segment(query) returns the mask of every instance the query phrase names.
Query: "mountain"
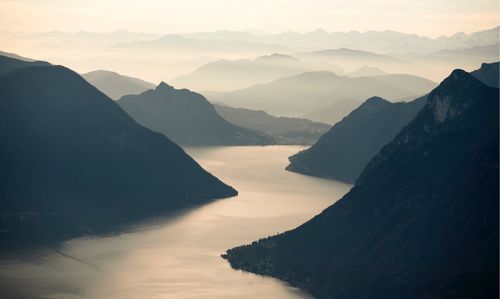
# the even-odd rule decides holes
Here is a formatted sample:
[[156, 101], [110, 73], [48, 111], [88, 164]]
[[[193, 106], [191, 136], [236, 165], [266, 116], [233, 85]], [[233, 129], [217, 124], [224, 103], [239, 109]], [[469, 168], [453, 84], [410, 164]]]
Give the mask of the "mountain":
[[493, 87], [499, 87], [499, 80], [500, 82], [499, 75], [499, 62], [496, 62], [492, 63], [482, 63], [480, 69], [471, 72], [472, 75], [487, 85]]
[[345, 117], [351, 112], [362, 104], [362, 101], [356, 100], [340, 100], [331, 104], [308, 113], [301, 116], [314, 121], [326, 123], [331, 125], [335, 124], [340, 121]]
[[288, 50], [288, 47], [272, 43], [267, 44], [259, 42], [236, 40], [221, 41], [209, 39], [202, 39], [185, 36], [181, 34], [167, 34], [155, 40], [138, 40], [130, 42], [121, 42], [115, 46], [122, 51], [127, 50], [135, 50], [148, 49], [151, 51], [174, 51], [186, 53], [192, 53], [208, 55], [228, 56], [232, 56], [236, 53], [245, 55], [263, 54], [273, 52], [284, 52]]
[[317, 298], [498, 298], [499, 230], [498, 224], [499, 194], [499, 161], [498, 157], [499, 119], [499, 90], [485, 85], [463, 70], [456, 70], [429, 94], [426, 104], [414, 119], [388, 144], [369, 163], [350, 192], [320, 214], [294, 230], [230, 250], [224, 256], [234, 268], [272, 276], [286, 281], [293, 285], [307, 290]]
[[286, 169], [291, 171], [314, 176], [328, 178], [350, 183], [354, 183], [369, 161], [378, 153], [381, 148], [392, 140], [417, 114], [425, 104], [426, 96], [410, 102], [393, 103], [378, 97], [371, 97], [342, 120], [336, 124], [315, 143], [309, 148], [294, 155], [289, 158], [290, 162]]
[[[336, 49], [340, 48], [361, 49], [372, 52], [381, 53], [397, 52], [401, 53], [408, 52], [416, 52], [425, 53], [447, 49], [455, 49], [489, 45], [498, 42], [499, 27], [488, 29], [467, 34], [460, 32], [447, 36], [441, 36], [436, 38], [388, 30], [382, 31], [368, 31], [330, 32], [320, 29], [303, 33], [290, 30], [278, 33], [256, 33], [245, 31], [230, 31], [224, 30], [208, 32], [199, 32], [179, 34], [171, 34], [164, 36], [166, 41], [161, 39], [155, 43], [142, 45], [147, 46], [151, 49], [166, 44], [175, 48], [180, 44], [186, 49], [190, 49], [195, 46], [209, 50], [217, 47], [218, 50], [227, 50], [230, 46], [243, 45], [250, 49], [267, 47], [268, 51], [276, 51], [280, 48], [297, 49], [304, 49], [308, 51], [323, 49]], [[182, 39], [176, 43], [168, 41], [176, 39]], [[238, 46], [237, 50], [244, 47]]]
[[498, 62], [500, 59], [500, 45], [497, 40], [494, 44], [478, 46], [467, 48], [454, 48], [423, 54], [418, 54], [408, 57], [404, 57], [402, 58], [411, 61], [417, 65], [425, 66], [417, 73], [430, 78], [443, 77], [450, 72], [452, 66], [458, 66], [463, 69], [468, 70], [474, 70], [479, 65], [485, 62], [489, 63]]
[[384, 71], [377, 67], [367, 66], [363, 66], [358, 69], [347, 74], [346, 75], [350, 77], [356, 77], [373, 76], [377, 76], [386, 75], [386, 73]]
[[[387, 75], [375, 76], [371, 76], [371, 78], [390, 85], [395, 86], [403, 87], [407, 92], [417, 95], [422, 95], [433, 89], [438, 84], [425, 78], [413, 75], [405, 74], [389, 74]], [[423, 90], [427, 92], [422, 93]]]
[[340, 48], [336, 49], [324, 49], [317, 51], [294, 54], [299, 58], [317, 62], [322, 61], [337, 65], [345, 69], [357, 70], [366, 66], [366, 65], [370, 65], [385, 69], [392, 73], [409, 72], [416, 68], [410, 63], [402, 59], [383, 54], [374, 53], [374, 52], [358, 50], [346, 48]]
[[22, 60], [15, 58], [0, 55], [0, 76], [8, 73], [16, 69], [33, 66], [49, 66], [50, 64], [46, 62], [42, 61], [30, 61]]
[[17, 54], [8, 52], [0, 51], [0, 56], [3, 56], [11, 58], [28, 62], [35, 62], [36, 60], [29, 58], [18, 55]]
[[[386, 98], [392, 101], [415, 98], [427, 93], [436, 85], [432, 82], [415, 76], [401, 75], [388, 75], [384, 76], [352, 78], [324, 71], [308, 72], [293, 76], [279, 79], [270, 83], [257, 85], [247, 88], [226, 93], [214, 94], [209, 98], [215, 102], [220, 102], [230, 106], [258, 110], [262, 110], [275, 115], [300, 117], [307, 113], [312, 112], [342, 100], [363, 100], [374, 95]], [[401, 82], [405, 82], [410, 88], [407, 90]], [[420, 87], [418, 93], [414, 90], [416, 86]]]
[[154, 83], [147, 82], [140, 79], [126, 76], [111, 71], [101, 70], [95, 71], [83, 74], [82, 77], [112, 99], [116, 100], [125, 95], [138, 94], [155, 87]]
[[174, 208], [218, 198], [234, 196], [237, 192], [203, 169], [179, 147], [164, 136], [139, 125], [114, 102], [71, 70], [61, 66], [22, 68], [0, 77], [0, 137], [3, 142], [0, 152], [0, 204], [0, 225], [1, 229], [0, 248], [39, 242], [44, 244], [76, 235], [103, 231], [113, 227], [167, 212]]
[[240, 127], [230, 123], [218, 115], [214, 107], [201, 95], [186, 89], [176, 89], [162, 82], [153, 90], [149, 90], [138, 95], [128, 95], [119, 99], [117, 103], [139, 123], [155, 131], [162, 133], [178, 144], [195, 146], [208, 145], [266, 145], [275, 143], [273, 138], [263, 133]]
[[225, 92], [248, 87], [257, 84], [266, 83], [283, 77], [300, 74], [307, 71], [320, 70], [329, 70], [338, 73], [344, 72], [339, 67], [325, 63], [314, 63], [306, 62], [292, 56], [275, 53], [271, 55], [261, 56], [253, 60], [244, 59], [238, 60], [218, 60], [202, 66], [189, 74], [180, 76], [172, 80], [173, 85], [189, 88], [195, 90]]
[[323, 134], [330, 129], [330, 125], [311, 121], [307, 119], [283, 117], [275, 117], [263, 111], [259, 111], [240, 108], [235, 108], [223, 105], [213, 104], [218, 114], [231, 123], [247, 128], [266, 133], [274, 138], [278, 144], [292, 144], [309, 145], [315, 142]]
[[468, 48], [452, 49], [446, 49], [439, 51], [429, 53], [424, 55], [420, 57], [421, 60], [425, 60], [445, 62], [462, 59], [471, 60], [470, 64], [477, 64], [483, 61], [499, 61], [499, 46], [498, 41], [495, 44], [478, 46]]

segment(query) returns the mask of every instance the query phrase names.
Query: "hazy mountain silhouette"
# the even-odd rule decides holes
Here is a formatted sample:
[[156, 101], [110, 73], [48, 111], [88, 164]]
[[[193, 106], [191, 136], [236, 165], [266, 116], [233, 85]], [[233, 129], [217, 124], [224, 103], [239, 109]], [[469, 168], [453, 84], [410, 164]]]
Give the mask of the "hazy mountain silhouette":
[[384, 71], [377, 67], [367, 66], [363, 66], [358, 69], [352, 72], [347, 73], [346, 75], [350, 77], [356, 77], [373, 76], [377, 76], [386, 75], [386, 73]]
[[280, 116], [293, 116], [300, 117], [307, 113], [312, 112], [342, 100], [363, 100], [374, 95], [386, 98], [393, 101], [414, 98], [427, 93], [435, 86], [434, 82], [419, 77], [406, 75], [388, 75], [384, 76], [352, 78], [338, 75], [331, 72], [320, 71], [316, 72], [308, 72], [274, 81], [270, 83], [257, 85], [244, 89], [231, 92], [211, 95], [210, 99], [216, 102], [220, 102], [230, 106], [258, 110], [263, 110], [269, 113]]
[[206, 64], [189, 74], [180, 76], [171, 81], [174, 85], [202, 91], [230, 91], [248, 87], [257, 84], [266, 83], [283, 77], [300, 74], [307, 71], [320, 70], [329, 70], [338, 73], [344, 72], [341, 68], [327, 63], [312, 63], [303, 61], [291, 56], [276, 53], [271, 55], [257, 57], [255, 60], [220, 60]]
[[350, 113], [356, 108], [362, 104], [362, 100], [339, 100], [329, 105], [307, 113], [301, 116], [314, 121], [326, 123], [331, 125], [335, 124], [340, 121]]
[[72, 71], [61, 66], [22, 68], [0, 77], [0, 136], [3, 142], [0, 152], [0, 178], [2, 182], [0, 189], [2, 237], [0, 247], [10, 246], [20, 243], [48, 242], [80, 233], [87, 234], [148, 216], [162, 213], [176, 207], [217, 198], [233, 196], [238, 193], [204, 170], [179, 147], [163, 135], [140, 126], [113, 101]]
[[410, 60], [416, 64], [424, 66], [426, 76], [433, 78], [436, 76], [443, 76], [451, 71], [451, 66], [459, 65], [461, 69], [472, 70], [482, 63], [487, 62], [487, 63], [498, 62], [500, 59], [500, 46], [497, 39], [495, 44], [471, 47], [470, 48], [448, 49], [430, 53], [422, 54], [409, 55], [403, 59]]
[[295, 54], [297, 57], [314, 61], [325, 61], [332, 64], [338, 65], [345, 69], [357, 70], [367, 65], [375, 66], [387, 70], [392, 73], [408, 72], [415, 68], [408, 62], [404, 60], [390, 56], [371, 52], [345, 48], [340, 48], [338, 49], [325, 49], [317, 51], [300, 53]]
[[288, 47], [276, 44], [270, 44], [255, 42], [236, 40], [223, 41], [223, 42], [217, 40], [193, 38], [179, 34], [167, 34], [157, 39], [149, 41], [140, 40], [129, 42], [120, 43], [116, 46], [122, 50], [133, 49], [141, 49], [177, 51], [211, 54], [216, 53], [220, 54], [243, 53], [254, 54], [258, 53], [281, 52], [288, 50]]
[[468, 48], [454, 49], [447, 49], [426, 54], [421, 56], [419, 60], [427, 60], [444, 62], [445, 63], [451, 61], [458, 61], [462, 64], [464, 59], [470, 64], [478, 65], [482, 62], [487, 61], [499, 61], [499, 46], [498, 42], [494, 44], [478, 46]]
[[333, 179], [350, 183], [354, 183], [368, 162], [378, 153], [381, 148], [392, 140], [399, 133], [402, 128], [411, 122], [425, 104], [426, 96], [407, 103], [405, 102], [393, 103], [378, 97], [371, 97], [341, 121], [336, 124], [311, 147], [289, 158], [291, 163], [286, 169], [291, 171], [309, 175]]
[[498, 220], [499, 197], [498, 186], [499, 90], [485, 85], [463, 70], [456, 70], [430, 93], [426, 104], [413, 121], [409, 124], [371, 160], [350, 192], [319, 215], [294, 230], [244, 246], [229, 250], [225, 256], [234, 268], [276, 277], [309, 291], [318, 298], [498, 298], [499, 233]]
[[412, 94], [419, 96], [427, 93], [438, 85], [434, 82], [424, 78], [418, 76], [406, 74], [386, 74], [388, 75], [374, 76], [369, 77], [392, 86], [403, 87], [405, 91], [407, 91]]
[[471, 73], [473, 76], [487, 85], [493, 87], [499, 87], [499, 80], [500, 82], [499, 75], [499, 62], [495, 62], [493, 63], [483, 63], [479, 69], [472, 72]]
[[42, 61], [30, 61], [22, 60], [1, 55], [0, 56], [0, 76], [17, 69], [26, 67], [35, 66], [49, 66], [50, 64], [46, 62]]
[[241, 108], [235, 108], [219, 104], [214, 104], [214, 106], [219, 115], [220, 115], [228, 121], [237, 125], [266, 133], [274, 138], [278, 144], [292, 144], [309, 145], [313, 143], [322, 135], [332, 127], [323, 123], [314, 122], [307, 119], [283, 117], [275, 117], [263, 111], [252, 110]]
[[218, 115], [214, 107], [201, 95], [186, 89], [176, 89], [162, 82], [153, 90], [149, 90], [138, 95], [130, 95], [122, 97], [118, 101], [119, 105], [139, 123], [155, 131], [162, 133], [177, 143], [183, 145], [263, 145], [276, 143], [273, 138], [263, 133], [240, 127], [230, 123]]
[[[260, 33], [256, 34], [246, 31], [226, 31], [228, 30], [167, 35], [172, 39], [176, 37], [182, 37], [200, 45], [209, 45], [213, 49], [217, 44], [219, 48], [225, 47], [225, 49], [237, 42], [242, 44], [247, 43], [248, 47], [252, 49], [256, 48], [261, 49], [266, 46], [277, 51], [278, 47], [284, 48], [305, 49], [315, 50], [322, 49], [350, 48], [381, 53], [398, 52], [402, 53], [413, 51], [423, 53], [446, 49], [474, 47], [488, 45], [498, 42], [498, 27], [467, 34], [460, 32], [452, 35], [433, 38], [389, 30], [381, 31], [372, 31], [360, 32], [356, 31], [342, 32], [328, 32], [320, 29], [309, 32], [302, 33], [289, 30], [281, 33]], [[176, 47], [179, 43], [173, 43], [169, 46]]]
[[3, 56], [11, 58], [28, 62], [33, 62], [37, 61], [37, 60], [21, 56], [14, 53], [7, 52], [1, 51], [0, 52], [0, 56]]
[[115, 72], [102, 70], [95, 71], [83, 74], [82, 77], [101, 91], [111, 98], [116, 100], [125, 95], [138, 94], [155, 87], [154, 83], [147, 82], [140, 79], [126, 76], [119, 74]]

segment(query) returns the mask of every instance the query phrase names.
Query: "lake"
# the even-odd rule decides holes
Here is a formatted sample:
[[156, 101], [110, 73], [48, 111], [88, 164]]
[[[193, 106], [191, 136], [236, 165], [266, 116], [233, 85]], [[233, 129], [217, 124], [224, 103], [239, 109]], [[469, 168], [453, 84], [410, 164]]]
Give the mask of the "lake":
[[166, 298], [311, 298], [307, 294], [275, 279], [235, 270], [220, 256], [226, 249], [294, 228], [320, 212], [347, 192], [352, 186], [334, 181], [310, 177], [285, 171], [287, 157], [304, 148], [297, 146], [250, 146], [246, 147], [214, 147], [186, 148], [187, 152], [207, 170], [239, 191], [239, 197], [217, 200], [201, 206], [187, 208], [174, 214], [138, 225], [125, 233], [103, 237], [81, 238], [67, 241], [57, 250], [46, 248], [28, 259], [0, 261], [0, 280], [29, 298], [35, 294], [49, 298], [115, 298], [119, 299]]

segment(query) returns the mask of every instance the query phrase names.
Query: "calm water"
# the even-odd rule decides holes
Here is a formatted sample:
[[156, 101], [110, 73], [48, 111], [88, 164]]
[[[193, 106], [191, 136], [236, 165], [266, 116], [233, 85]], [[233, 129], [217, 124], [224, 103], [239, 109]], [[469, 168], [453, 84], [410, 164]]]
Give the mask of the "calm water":
[[14, 288], [49, 298], [276, 298], [309, 298], [308, 295], [277, 280], [231, 269], [228, 263], [219, 257], [226, 249], [296, 227], [337, 200], [348, 191], [350, 185], [305, 176], [284, 171], [289, 156], [303, 148], [293, 146], [275, 146], [271, 147], [221, 147], [191, 148], [186, 151], [209, 171], [237, 189], [240, 195], [234, 198], [219, 200], [141, 225], [130, 232], [107, 237], [76, 239], [64, 243], [60, 253], [47, 249], [29, 260], [21, 261], [2, 261], [0, 267], [0, 280]]

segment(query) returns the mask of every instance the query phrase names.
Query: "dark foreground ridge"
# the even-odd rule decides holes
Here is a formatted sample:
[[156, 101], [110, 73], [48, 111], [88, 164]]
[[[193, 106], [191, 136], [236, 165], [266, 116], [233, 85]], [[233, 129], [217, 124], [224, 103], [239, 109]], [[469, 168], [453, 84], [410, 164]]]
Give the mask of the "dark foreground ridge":
[[499, 202], [498, 184], [499, 90], [485, 85], [463, 70], [456, 70], [430, 93], [426, 104], [413, 121], [409, 124], [371, 160], [350, 192], [320, 214], [294, 230], [227, 251], [224, 256], [234, 268], [275, 277], [307, 290], [319, 298], [498, 298], [499, 242], [498, 214]]
[[337, 180], [349, 183], [354, 183], [366, 165], [379, 151], [385, 145], [389, 142], [399, 133], [401, 129], [411, 121], [425, 104], [426, 96], [407, 103], [405, 102], [393, 103], [378, 97], [369, 98], [359, 107], [334, 126], [309, 148], [289, 157], [290, 163], [286, 169], [298, 173]]
[[97, 232], [119, 224], [127, 223], [153, 215], [157, 215], [181, 206], [213, 199], [234, 196], [238, 192], [203, 169], [178, 146], [162, 135], [140, 126], [113, 101], [72, 71], [61, 66], [20, 68], [0, 77], [0, 136], [2, 143], [0, 150], [0, 202], [0, 248], [43, 243], [66, 238], [76, 234]]

